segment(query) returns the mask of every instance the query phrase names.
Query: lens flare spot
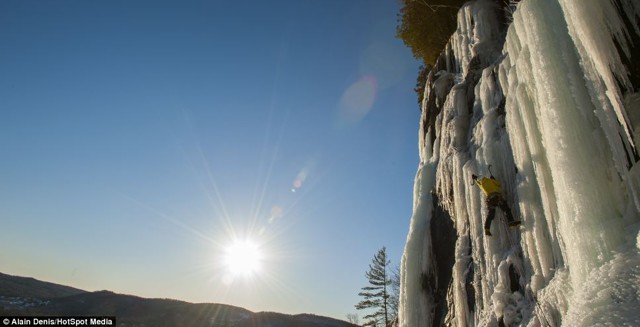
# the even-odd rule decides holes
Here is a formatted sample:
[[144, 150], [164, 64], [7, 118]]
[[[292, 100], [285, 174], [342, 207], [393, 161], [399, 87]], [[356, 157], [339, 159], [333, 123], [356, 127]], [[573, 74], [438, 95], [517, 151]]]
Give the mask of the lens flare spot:
[[352, 125], [362, 120], [370, 111], [376, 99], [377, 85], [377, 81], [375, 77], [371, 75], [367, 75], [354, 83], [346, 90], [341, 98], [339, 105], [339, 110], [337, 120], [338, 127], [340, 127]]
[[307, 168], [303, 168], [297, 175], [292, 184], [292, 192], [295, 192], [302, 187], [308, 175], [308, 170]]
[[271, 210], [271, 214], [268, 221], [270, 223], [272, 223], [283, 216], [283, 211], [282, 207], [276, 205], [274, 206], [273, 206]]

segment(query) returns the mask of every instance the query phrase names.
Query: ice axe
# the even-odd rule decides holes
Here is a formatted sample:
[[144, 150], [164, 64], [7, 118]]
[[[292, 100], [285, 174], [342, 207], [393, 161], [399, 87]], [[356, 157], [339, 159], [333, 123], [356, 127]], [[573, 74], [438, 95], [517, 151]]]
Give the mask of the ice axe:
[[[475, 181], [477, 178], [478, 177], [474, 174], [472, 174], [472, 178], [471, 185], [473, 185]], [[489, 165], [488, 168], [491, 178], [494, 179], [494, 177], [492, 173], [491, 168], [492, 165]]]

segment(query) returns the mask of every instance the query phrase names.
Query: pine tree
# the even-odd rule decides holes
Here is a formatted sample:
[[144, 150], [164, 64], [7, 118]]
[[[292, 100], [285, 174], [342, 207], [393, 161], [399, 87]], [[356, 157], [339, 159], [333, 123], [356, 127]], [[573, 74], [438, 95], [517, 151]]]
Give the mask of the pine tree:
[[361, 292], [358, 295], [363, 297], [364, 299], [354, 306], [359, 310], [366, 309], [377, 309], [376, 311], [363, 317], [366, 321], [364, 326], [378, 326], [378, 322], [382, 322], [384, 327], [389, 325], [389, 314], [388, 310], [390, 293], [388, 291], [388, 287], [391, 283], [389, 268], [390, 261], [387, 260], [386, 251], [386, 247], [382, 247], [373, 258], [368, 270], [365, 275], [369, 281], [370, 286], [363, 287]]

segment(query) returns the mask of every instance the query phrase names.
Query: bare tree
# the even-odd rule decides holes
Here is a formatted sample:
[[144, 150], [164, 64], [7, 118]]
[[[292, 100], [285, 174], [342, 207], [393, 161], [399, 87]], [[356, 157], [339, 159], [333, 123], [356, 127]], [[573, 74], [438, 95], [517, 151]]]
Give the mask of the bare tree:
[[399, 305], [400, 283], [400, 269], [397, 264], [393, 269], [391, 279], [389, 303], [389, 312], [392, 319], [390, 320], [395, 320], [398, 315]]
[[347, 321], [353, 324], [358, 325], [359, 323], [359, 318], [358, 314], [350, 313], [346, 315]]

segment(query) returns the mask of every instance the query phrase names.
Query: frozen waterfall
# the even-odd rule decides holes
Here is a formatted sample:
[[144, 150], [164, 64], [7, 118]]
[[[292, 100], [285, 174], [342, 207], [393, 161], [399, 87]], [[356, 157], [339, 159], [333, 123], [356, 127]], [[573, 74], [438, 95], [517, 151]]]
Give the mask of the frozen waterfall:
[[[401, 268], [400, 326], [415, 327], [437, 325], [472, 326], [591, 326], [595, 325], [640, 326], [640, 170], [638, 148], [640, 137], [640, 93], [628, 66], [640, 45], [632, 42], [640, 38], [640, 3], [632, 0], [524, 0], [503, 8], [500, 1], [480, 0], [467, 3], [458, 14], [458, 27], [430, 75], [425, 92], [419, 133], [421, 161], [414, 186], [414, 208]], [[524, 222], [520, 230], [508, 229], [498, 209], [490, 238], [482, 233], [486, 213], [482, 192], [470, 183], [472, 174], [489, 176], [490, 170], [503, 184], [505, 197], [514, 215]], [[442, 237], [441, 220], [451, 220], [455, 236], [450, 239]], [[451, 254], [452, 267], [443, 270], [442, 263]], [[503, 18], [509, 10], [513, 17]]]

